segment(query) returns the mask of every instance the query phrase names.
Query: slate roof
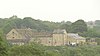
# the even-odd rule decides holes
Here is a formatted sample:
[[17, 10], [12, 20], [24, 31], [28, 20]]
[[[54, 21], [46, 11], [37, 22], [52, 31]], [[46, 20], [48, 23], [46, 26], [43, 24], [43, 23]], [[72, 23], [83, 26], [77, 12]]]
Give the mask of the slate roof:
[[32, 37], [32, 33], [33, 33], [32, 29], [15, 29], [18, 33], [25, 37]]
[[35, 30], [35, 32], [31, 29], [16, 29], [17, 32], [22, 35], [22, 36], [31, 38], [36, 37], [52, 37], [52, 33], [46, 32], [36, 32]]
[[71, 37], [77, 39], [84, 39], [82, 40], [86, 39], [82, 37], [77, 34], [72, 33], [68, 33], [68, 37]]

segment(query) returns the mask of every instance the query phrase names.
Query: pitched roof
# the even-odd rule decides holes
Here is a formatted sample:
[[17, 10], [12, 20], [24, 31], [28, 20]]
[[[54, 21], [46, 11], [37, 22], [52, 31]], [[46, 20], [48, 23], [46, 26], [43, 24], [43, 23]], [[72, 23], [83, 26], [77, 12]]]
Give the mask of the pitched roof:
[[33, 29], [16, 29], [17, 32], [23, 36], [29, 37], [33, 38], [31, 37], [51, 37], [52, 35], [52, 33], [46, 32], [37, 32], [35, 31], [34, 33]]
[[33, 32], [33, 36], [36, 37], [52, 37], [52, 33], [46, 32]]
[[20, 35], [27, 39], [31, 38], [33, 36], [31, 35], [32, 29], [15, 29]]
[[65, 34], [66, 32], [66, 30], [64, 29], [57, 29], [53, 31], [53, 34]]
[[77, 39], [86, 39], [82, 37], [77, 34], [72, 33], [68, 33], [68, 37], [71, 37]]

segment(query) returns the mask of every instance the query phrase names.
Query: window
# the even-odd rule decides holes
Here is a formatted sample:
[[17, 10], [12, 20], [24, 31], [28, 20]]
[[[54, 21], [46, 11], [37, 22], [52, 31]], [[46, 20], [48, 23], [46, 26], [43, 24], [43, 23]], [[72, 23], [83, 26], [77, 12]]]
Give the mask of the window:
[[11, 37], [14, 38], [16, 37]]
[[14, 35], [14, 32], [11, 33]]
[[57, 43], [55, 40], [55, 45]]
[[13, 31], [12, 33], [14, 33]]
[[50, 41], [49, 42], [50, 44]]

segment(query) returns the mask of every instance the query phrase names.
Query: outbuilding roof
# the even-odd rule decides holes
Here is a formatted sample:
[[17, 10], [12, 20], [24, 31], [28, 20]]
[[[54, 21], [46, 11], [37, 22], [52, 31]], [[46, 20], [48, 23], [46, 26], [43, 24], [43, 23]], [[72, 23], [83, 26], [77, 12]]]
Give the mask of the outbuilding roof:
[[85, 39], [85, 38], [78, 35], [79, 34], [72, 33], [68, 33], [68, 37], [71, 37], [77, 39]]

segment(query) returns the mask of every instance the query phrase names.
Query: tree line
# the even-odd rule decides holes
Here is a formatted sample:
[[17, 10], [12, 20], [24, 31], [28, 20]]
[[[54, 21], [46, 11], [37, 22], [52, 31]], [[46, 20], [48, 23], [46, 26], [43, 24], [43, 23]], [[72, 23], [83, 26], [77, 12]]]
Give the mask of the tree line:
[[[68, 22], [61, 21], [63, 22], [52, 22], [39, 20], [35, 20], [35, 19], [30, 17], [26, 17], [22, 19], [17, 17], [18, 16], [11, 16], [13, 17], [2, 19], [1, 17], [0, 22], [0, 56], [100, 56], [100, 46], [79, 46], [75, 47], [61, 46], [55, 46], [57, 47], [51, 46], [44, 46], [40, 44], [32, 43], [26, 45], [20, 46], [14, 45], [16, 46], [8, 45], [10, 44], [6, 41], [5, 37], [5, 33], [6, 35], [11, 29], [16, 28], [20, 29], [21, 28], [29, 28], [33, 29], [37, 31], [53, 31], [55, 29], [67, 29], [65, 30], [69, 33], [77, 33], [82, 36], [87, 37], [98, 37], [98, 38], [100, 37], [100, 33], [99, 26], [100, 21], [95, 21], [97, 22], [95, 26], [93, 27], [95, 28], [89, 28], [84, 20], [78, 20], [74, 22], [66, 21]], [[99, 42], [99, 39], [98, 40]]]
[[82, 21], [81, 19], [74, 22], [67, 21], [67, 22], [64, 21], [60, 22], [56, 22], [44, 21], [37, 19], [37, 20], [33, 18], [29, 17], [19, 18], [17, 16], [13, 16], [9, 18], [3, 18], [5, 19], [0, 18], [0, 29], [2, 29], [5, 35], [6, 34], [12, 29], [15, 28], [19, 29], [24, 28], [30, 28], [35, 30], [36, 31], [47, 31], [51, 32], [55, 29], [67, 29], [65, 30], [69, 33], [77, 33], [82, 36], [85, 37], [100, 37], [100, 29], [99, 31], [100, 26], [99, 23], [100, 21], [98, 20], [94, 21], [97, 22], [94, 24], [97, 24], [93, 27], [95, 28], [92, 28], [92, 29], [87, 26], [87, 21], [86, 23], [83, 19]]

